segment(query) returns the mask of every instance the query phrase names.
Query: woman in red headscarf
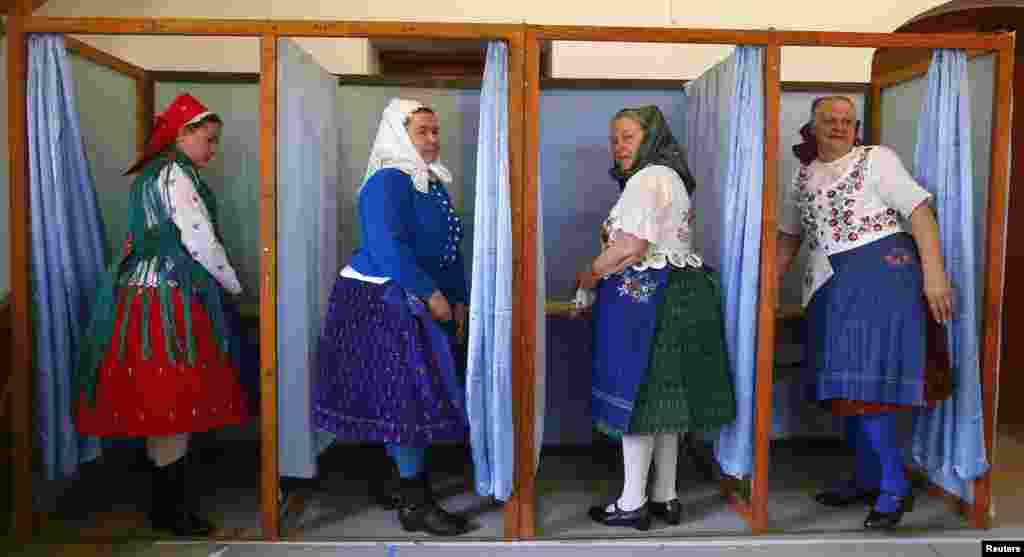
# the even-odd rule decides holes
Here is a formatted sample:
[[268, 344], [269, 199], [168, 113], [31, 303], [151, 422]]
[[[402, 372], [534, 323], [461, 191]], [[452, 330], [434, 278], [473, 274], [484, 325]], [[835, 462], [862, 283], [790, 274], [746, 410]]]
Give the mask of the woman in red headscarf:
[[251, 414], [239, 378], [237, 343], [226, 294], [238, 295], [243, 290], [224, 250], [217, 227], [217, 211], [215, 197], [198, 172], [215, 157], [223, 121], [189, 94], [179, 96], [157, 119], [145, 153], [125, 174], [141, 171], [131, 189], [129, 207], [129, 233], [122, 256], [113, 264], [92, 299], [90, 323], [76, 370], [79, 396], [75, 424], [81, 434], [105, 437], [146, 437], [148, 454], [154, 464], [151, 521], [154, 528], [171, 530], [178, 536], [207, 535], [213, 526], [197, 514], [185, 480], [189, 433], [245, 422]]

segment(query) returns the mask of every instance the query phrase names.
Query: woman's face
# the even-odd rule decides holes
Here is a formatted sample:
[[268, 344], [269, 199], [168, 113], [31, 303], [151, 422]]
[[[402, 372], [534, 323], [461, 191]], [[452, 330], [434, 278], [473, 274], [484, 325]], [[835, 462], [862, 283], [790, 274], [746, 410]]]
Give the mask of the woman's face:
[[843, 99], [832, 99], [820, 102], [815, 112], [814, 129], [816, 140], [820, 146], [824, 146], [833, 153], [847, 153], [852, 149], [857, 129], [857, 115], [855, 107]]
[[190, 132], [183, 130], [178, 140], [178, 145], [181, 151], [192, 160], [193, 164], [200, 168], [206, 167], [215, 156], [218, 148], [222, 124], [214, 122], [208, 122]]
[[426, 164], [431, 164], [438, 159], [441, 146], [439, 120], [434, 112], [423, 112], [413, 113], [406, 127], [413, 145], [420, 156]]
[[631, 117], [621, 117], [611, 122], [610, 139], [610, 144], [614, 160], [622, 170], [627, 171], [631, 169], [636, 162], [636, 157], [638, 150], [644, 139], [644, 133], [640, 124]]

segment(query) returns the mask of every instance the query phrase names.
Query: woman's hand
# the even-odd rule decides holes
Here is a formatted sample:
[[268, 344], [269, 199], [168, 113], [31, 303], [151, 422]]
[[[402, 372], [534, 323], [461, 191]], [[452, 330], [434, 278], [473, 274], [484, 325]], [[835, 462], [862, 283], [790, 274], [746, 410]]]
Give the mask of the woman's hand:
[[933, 318], [940, 323], [951, 321], [955, 308], [954, 291], [944, 271], [926, 271], [924, 273], [924, 293], [930, 308]]
[[594, 289], [597, 285], [601, 278], [598, 274], [593, 271], [593, 266], [589, 263], [585, 269], [580, 271], [577, 276], [577, 287], [585, 289]]
[[446, 297], [442, 294], [440, 290], [436, 290], [429, 298], [427, 304], [432, 317], [436, 320], [442, 322], [446, 322], [452, 320], [452, 309]]
[[456, 303], [454, 309], [454, 318], [456, 322], [456, 338], [461, 343], [465, 342], [466, 338], [468, 319], [468, 307], [462, 303]]

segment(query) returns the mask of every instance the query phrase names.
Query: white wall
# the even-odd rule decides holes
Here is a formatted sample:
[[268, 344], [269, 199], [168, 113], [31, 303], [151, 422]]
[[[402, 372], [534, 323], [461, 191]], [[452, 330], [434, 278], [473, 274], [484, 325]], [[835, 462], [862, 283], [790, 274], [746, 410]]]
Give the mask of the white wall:
[[[427, 4], [410, 0], [394, 0], [390, 2], [309, 0], [257, 0], [239, 1], [179, 0], [167, 3], [141, 3], [136, 0], [98, 0], [87, 3], [76, 0], [51, 0], [35, 13], [53, 16], [134, 16], [212, 18], [390, 20], [595, 25], [609, 25], [752, 29], [768, 28], [868, 32], [889, 32], [916, 15], [943, 3], [939, 0], [862, 0], [853, 7], [825, 9], [802, 0], [780, 0], [758, 3], [747, 0], [719, 0], [715, 2], [691, 2], [684, 0], [633, 0], [629, 2], [595, 2], [591, 0], [521, 0], [515, 3], [490, 0], [436, 0]], [[694, 78], [723, 57], [724, 48], [694, 50], [667, 45], [623, 46], [619, 44], [555, 43], [553, 51], [553, 68], [557, 77], [607, 77]], [[132, 38], [89, 37], [94, 44], [150, 69], [197, 68], [226, 71], [258, 71], [258, 51], [217, 44], [215, 39], [190, 39], [198, 48], [169, 48], [173, 40], [161, 37]], [[868, 82], [871, 49], [785, 49], [781, 76], [785, 80]], [[338, 40], [332, 48], [308, 48], [327, 70], [336, 73], [363, 73], [370, 69], [367, 43], [363, 40]]]
[[70, 55], [70, 62], [75, 91], [75, 101], [79, 116], [83, 142], [94, 184], [97, 201], [104, 227], [108, 250], [108, 263], [111, 255], [119, 253], [128, 231], [129, 221], [128, 210], [130, 191], [133, 178], [122, 175], [136, 157], [136, 88], [134, 79], [75, 55]]

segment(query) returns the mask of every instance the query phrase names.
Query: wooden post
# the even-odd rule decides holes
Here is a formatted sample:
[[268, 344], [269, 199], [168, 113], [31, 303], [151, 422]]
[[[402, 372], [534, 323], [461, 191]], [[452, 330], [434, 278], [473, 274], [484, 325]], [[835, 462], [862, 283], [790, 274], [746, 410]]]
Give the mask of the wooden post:
[[261, 445], [260, 492], [263, 540], [274, 541], [279, 539], [279, 507], [277, 391], [277, 241], [276, 227], [277, 207], [276, 201], [277, 183], [276, 177], [277, 105], [277, 35], [267, 33], [261, 37], [260, 117], [261, 121], [261, 224], [261, 235], [260, 342], [261, 395]]
[[[1014, 59], [1014, 48], [1012, 39], [1009, 46], [1005, 46], [997, 52], [991, 136], [992, 140], [988, 216], [986, 275], [981, 364], [985, 448], [990, 464], [994, 462], [994, 438], [996, 419], [996, 387], [998, 383], [1002, 337], [1002, 308], [1004, 286], [1007, 204], [1010, 178], [1009, 155], [1011, 127], [1011, 112]], [[974, 503], [971, 509], [971, 524], [974, 528], [987, 529], [991, 524], [991, 471], [974, 481]]]
[[35, 447], [34, 442], [32, 332], [30, 276], [30, 209], [28, 161], [27, 94], [26, 88], [28, 55], [27, 38], [23, 31], [24, 17], [13, 15], [7, 19], [8, 52], [7, 57], [9, 176], [10, 200], [10, 269], [12, 296], [12, 341], [10, 419], [13, 442], [12, 489], [13, 493], [12, 526], [16, 539], [24, 543], [29, 541], [34, 535], [36, 516], [33, 500]]
[[780, 69], [781, 49], [778, 44], [770, 44], [765, 48], [764, 71], [764, 162], [760, 264], [760, 302], [758, 324], [758, 335], [754, 451], [754, 465], [751, 497], [752, 529], [755, 534], [765, 533], [769, 527], [768, 504], [768, 491], [770, 436], [772, 427], [772, 417], [774, 357], [778, 267], [776, 258], [778, 182], [779, 119], [780, 115]]
[[869, 125], [869, 129], [870, 135], [868, 139], [869, 144], [878, 145], [881, 143], [881, 137], [882, 93], [883, 89], [881, 84], [873, 80], [871, 86], [871, 90], [869, 98], [870, 102]]
[[517, 101], [520, 112], [519, 137], [517, 158], [522, 171], [518, 184], [521, 213], [518, 231], [521, 259], [517, 265], [519, 301], [516, 307], [519, 316], [521, 345], [517, 348], [519, 362], [515, 368], [519, 382], [519, 410], [517, 434], [517, 460], [516, 489], [519, 505], [517, 538], [532, 539], [536, 536], [535, 443], [536, 343], [547, 340], [536, 338], [537, 320], [546, 317], [537, 313], [537, 228], [538, 175], [540, 46], [535, 37], [524, 32], [517, 51], [519, 83]]
[[152, 127], [154, 119], [155, 91], [155, 82], [146, 71], [142, 76], [136, 78], [136, 104], [137, 136], [136, 136], [138, 155], [140, 158], [144, 153], [145, 149]]

